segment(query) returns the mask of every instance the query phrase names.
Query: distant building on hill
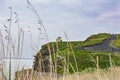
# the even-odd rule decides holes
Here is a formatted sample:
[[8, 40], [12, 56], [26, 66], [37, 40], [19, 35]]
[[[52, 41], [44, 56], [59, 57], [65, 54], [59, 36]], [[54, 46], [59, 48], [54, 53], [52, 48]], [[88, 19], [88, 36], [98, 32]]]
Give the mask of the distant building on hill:
[[58, 38], [57, 36], [56, 42], [62, 42], [62, 40], [60, 36]]

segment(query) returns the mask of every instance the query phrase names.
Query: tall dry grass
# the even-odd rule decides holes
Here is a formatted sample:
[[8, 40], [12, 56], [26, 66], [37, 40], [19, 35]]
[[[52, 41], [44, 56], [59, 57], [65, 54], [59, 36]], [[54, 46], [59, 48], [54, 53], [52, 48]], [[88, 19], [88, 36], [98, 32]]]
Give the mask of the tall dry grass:
[[[19, 25], [19, 19], [17, 13], [11, 8], [13, 7], [9, 7], [10, 11], [10, 17], [6, 20], [6, 24], [3, 24], [4, 30], [5, 31], [0, 31], [0, 60], [1, 64], [0, 62], [2, 69], [2, 74], [0, 78], [2, 78], [4, 80], [10, 80], [12, 79], [11, 75], [12, 77], [12, 64], [11, 59], [14, 58], [21, 58], [23, 47], [24, 36], [24, 32], [20, 26]], [[16, 34], [18, 34], [17, 37], [14, 37], [12, 32], [14, 31], [13, 27], [14, 28], [16, 29], [17, 27]], [[19, 62], [16, 62], [16, 64], [13, 64], [17, 66], [13, 68], [15, 69], [13, 70], [18, 70], [20, 62], [19, 64]], [[5, 60], [9, 59], [9, 66], [6, 65], [7, 61]], [[7, 72], [7, 68], [8, 66], [9, 70]], [[14, 26], [12, 25], [15, 24]], [[14, 21], [15, 19], [15, 23]], [[16, 44], [15, 42], [16, 40]], [[14, 17], [16, 18], [13, 18]], [[7, 78], [4, 78], [5, 77]]]
[[[1, 64], [5, 64], [6, 64], [6, 60], [5, 62], [4, 59], [9, 58], [9, 70], [8, 73], [6, 67], [8, 66], [4, 65], [4, 66], [2, 65], [2, 70], [1, 70], [4, 74], [6, 76], [7, 80], [12, 80], [12, 70], [11, 72], [12, 68], [12, 64], [11, 59], [14, 58], [21, 58], [23, 49], [24, 36], [24, 31], [20, 25], [18, 14], [14, 11], [12, 7], [9, 7], [10, 11], [10, 17], [6, 20], [6, 24], [3, 24], [3, 26], [5, 29], [4, 33], [3, 31], [0, 31], [0, 41], [1, 39], [0, 44], [1, 44], [0, 47], [0, 53], [1, 59], [0, 57]], [[35, 9], [31, 4], [29, 1], [30, 0], [26, 0], [28, 5], [28, 8], [32, 10], [34, 12], [38, 19], [38, 23], [39, 25], [38, 29], [40, 32], [41, 33], [44, 35], [44, 39], [48, 42], [47, 43], [49, 42], [49, 38], [48, 37], [47, 32], [44, 25], [43, 26], [42, 20], [41, 20], [39, 15]], [[20, 63], [22, 62], [16, 62], [15, 65], [15, 67], [14, 67], [16, 71], [18, 71], [20, 66]], [[48, 43], [48, 49], [50, 54], [49, 58], [51, 66], [52, 66], [52, 64], [51, 53], [50, 48]], [[14, 27], [18, 27], [17, 28], [16, 32], [17, 36], [16, 38], [14, 37], [12, 32], [14, 29]], [[0, 78], [4, 79], [3, 78], [3, 74], [2, 75]], [[52, 67], [50, 72], [51, 72], [52, 75]], [[4, 73], [7, 72], [6, 74]]]
[[100, 69], [93, 72], [89, 72], [81, 73], [77, 74], [79, 73], [70, 74], [62, 75], [52, 74], [52, 75], [51, 77], [50, 73], [40, 73], [42, 72], [35, 74], [37, 75], [32, 76], [34, 75], [29, 75], [32, 73], [28, 71], [31, 71], [29, 70], [27, 71], [25, 70], [26, 71], [24, 76], [23, 73], [19, 74], [19, 75], [18, 79], [15, 80], [119, 80], [120, 78], [120, 67], [112, 67], [114, 68], [109, 68], [106, 70], [102, 70]]

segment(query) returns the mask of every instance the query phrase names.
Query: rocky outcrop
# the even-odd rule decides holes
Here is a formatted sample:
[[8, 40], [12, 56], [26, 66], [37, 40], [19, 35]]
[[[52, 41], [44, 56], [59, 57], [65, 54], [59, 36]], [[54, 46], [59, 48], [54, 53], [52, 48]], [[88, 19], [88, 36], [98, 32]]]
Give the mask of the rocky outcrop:
[[50, 59], [49, 54], [52, 54], [52, 50], [51, 48], [51, 52], [49, 52], [47, 44], [45, 45], [43, 45], [41, 50], [38, 52], [36, 56], [34, 56], [33, 70], [36, 72], [50, 72]]

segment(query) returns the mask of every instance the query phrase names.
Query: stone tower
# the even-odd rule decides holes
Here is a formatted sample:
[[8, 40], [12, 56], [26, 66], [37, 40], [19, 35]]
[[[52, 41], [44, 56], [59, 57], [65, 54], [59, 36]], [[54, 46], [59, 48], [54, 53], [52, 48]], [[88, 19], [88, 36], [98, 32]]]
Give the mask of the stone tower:
[[60, 36], [58, 38], [57, 36], [56, 42], [62, 42], [62, 40]]

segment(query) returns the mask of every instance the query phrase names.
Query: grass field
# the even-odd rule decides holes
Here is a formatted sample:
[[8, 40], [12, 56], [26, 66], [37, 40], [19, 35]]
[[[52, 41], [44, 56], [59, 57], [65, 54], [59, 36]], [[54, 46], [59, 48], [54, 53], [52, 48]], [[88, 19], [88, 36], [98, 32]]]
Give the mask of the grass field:
[[103, 40], [110, 38], [110, 34], [108, 33], [98, 33], [100, 34], [96, 34], [92, 35], [85, 40], [83, 44], [83, 45], [80, 46], [88, 46], [96, 44], [102, 43]]
[[117, 36], [117, 38], [114, 42], [114, 46], [120, 48], [120, 34], [115, 35]]

